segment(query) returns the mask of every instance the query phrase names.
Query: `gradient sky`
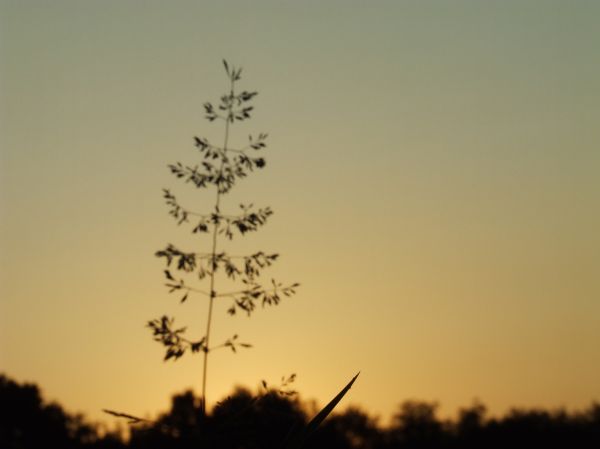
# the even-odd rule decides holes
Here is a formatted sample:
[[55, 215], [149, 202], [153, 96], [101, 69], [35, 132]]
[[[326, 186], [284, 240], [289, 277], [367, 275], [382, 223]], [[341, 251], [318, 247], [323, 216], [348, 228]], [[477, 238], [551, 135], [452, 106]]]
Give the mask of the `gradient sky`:
[[254, 119], [233, 131], [233, 142], [243, 142], [248, 132], [270, 132], [267, 169], [242, 183], [222, 203], [233, 207], [242, 201], [271, 206], [276, 213], [266, 228], [230, 246], [239, 252], [261, 249], [283, 254], [272, 275], [303, 285], [295, 298], [251, 316], [227, 317], [224, 304], [216, 309], [214, 342], [236, 333], [256, 347], [240, 354], [214, 353], [210, 365], [209, 401], [220, 399], [237, 384], [252, 386], [295, 372], [301, 396], [326, 401], [358, 370], [363, 372], [344, 404], [358, 404], [387, 418], [404, 399], [440, 400], [445, 415], [478, 398], [499, 414], [510, 406], [583, 407], [600, 398], [600, 117], [600, 1], [214, 1], [0, 1], [0, 6], [0, 370], [15, 378], [39, 383], [48, 397], [99, 420], [104, 407], [147, 416], [166, 409], [172, 393], [200, 386], [201, 357], [185, 357], [176, 363], [162, 363], [163, 349], [152, 340], [144, 322], [166, 313], [201, 335], [206, 312], [204, 298], [193, 298], [181, 307], [163, 288], [162, 263], [152, 254], [169, 242], [203, 251], [209, 243], [174, 225], [160, 196], [163, 186], [207, 209], [211, 200], [171, 177], [165, 165], [177, 161], [195, 163], [194, 134], [220, 139], [222, 129], [203, 120], [202, 102], [216, 99], [227, 87], [220, 59], [245, 67], [241, 88], [259, 91]]

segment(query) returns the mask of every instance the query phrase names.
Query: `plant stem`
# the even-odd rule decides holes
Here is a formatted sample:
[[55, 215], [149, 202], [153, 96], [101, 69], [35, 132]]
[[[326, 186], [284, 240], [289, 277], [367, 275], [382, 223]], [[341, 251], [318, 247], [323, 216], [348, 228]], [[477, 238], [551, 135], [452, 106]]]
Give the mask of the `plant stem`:
[[[215, 285], [215, 267], [213, 266], [210, 273], [210, 292], [205, 340], [203, 363], [202, 391], [201, 404], [201, 409], [202, 415], [206, 415], [206, 393], [207, 375], [210, 335], [212, 320], [213, 303], [216, 296]], [[232, 113], [232, 107], [234, 95], [234, 82], [232, 78], [230, 88], [230, 96], [231, 100], [229, 104], [225, 126], [223, 151], [226, 155], [227, 150], [229, 135], [230, 117]], [[214, 226], [212, 240], [212, 248], [211, 255], [214, 262], [217, 250], [217, 239], [219, 227], [218, 221]], [[221, 190], [218, 184], [215, 205], [215, 210], [218, 214], [221, 196]], [[221, 176], [224, 164], [222, 160], [218, 175]]]

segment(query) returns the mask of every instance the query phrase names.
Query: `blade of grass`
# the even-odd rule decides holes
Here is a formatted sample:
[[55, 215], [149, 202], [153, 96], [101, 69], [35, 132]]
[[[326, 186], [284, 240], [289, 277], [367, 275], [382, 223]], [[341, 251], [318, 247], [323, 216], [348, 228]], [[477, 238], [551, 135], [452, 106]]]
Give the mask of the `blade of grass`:
[[118, 412], [112, 410], [106, 409], [102, 409], [103, 413], [109, 414], [116, 417], [128, 419], [130, 424], [135, 424], [144, 422], [145, 423], [153, 423], [152, 421], [142, 418], [137, 417], [129, 414]]
[[311, 420], [301, 432], [296, 434], [284, 444], [283, 449], [298, 449], [302, 448], [310, 436], [315, 432], [318, 427], [333, 410], [350, 389], [360, 373], [360, 372], [355, 375], [345, 387]]

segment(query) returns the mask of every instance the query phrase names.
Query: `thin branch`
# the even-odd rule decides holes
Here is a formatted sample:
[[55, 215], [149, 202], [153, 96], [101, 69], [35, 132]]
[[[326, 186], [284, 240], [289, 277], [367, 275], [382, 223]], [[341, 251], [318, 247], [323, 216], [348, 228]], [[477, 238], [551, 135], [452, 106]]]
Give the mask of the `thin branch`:
[[224, 293], [220, 293], [215, 295], [217, 297], [233, 297], [236, 295], [247, 294], [257, 292], [264, 293], [268, 293], [277, 291], [282, 289], [283, 287], [278, 288], [266, 289], [262, 289], [259, 287], [256, 288], [237, 291]]
[[203, 290], [197, 289], [192, 287], [188, 287], [186, 286], [181, 288], [184, 290], [188, 290], [186, 291], [191, 292], [202, 294], [208, 297], [210, 297], [210, 293]]
[[[220, 219], [230, 220], [234, 220], [246, 217], [248, 210], [240, 214], [232, 214], [210, 213], [203, 213], [191, 210], [183, 206], [178, 203], [176, 203], [178, 207], [188, 215], [191, 216], [195, 216], [208, 219], [216, 216]], [[173, 198], [174, 200], [174, 195]], [[171, 205], [173, 204], [168, 204]]]
[[[245, 255], [232, 255], [225, 253], [220, 253], [220, 256], [224, 258], [231, 259], [242, 259], [251, 258], [262, 252], [258, 252], [258, 253], [249, 254]], [[208, 259], [212, 258], [212, 254], [208, 253], [197, 252], [195, 253], [191, 253], [202, 259]], [[219, 254], [216, 255], [219, 256]]]

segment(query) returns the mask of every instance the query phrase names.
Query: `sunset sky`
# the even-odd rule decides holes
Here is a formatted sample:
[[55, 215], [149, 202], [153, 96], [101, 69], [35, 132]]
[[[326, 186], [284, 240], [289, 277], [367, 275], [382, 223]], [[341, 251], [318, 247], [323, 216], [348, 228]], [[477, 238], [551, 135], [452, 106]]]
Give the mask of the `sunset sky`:
[[212, 355], [208, 383], [210, 405], [230, 393], [235, 385], [257, 386], [262, 379], [274, 384], [283, 376], [297, 372], [300, 395], [325, 403], [359, 370], [361, 375], [343, 404], [356, 404], [387, 419], [405, 399], [438, 400], [445, 416], [479, 398], [497, 415], [512, 406], [582, 408], [600, 396], [600, 2], [594, 1], [94, 1], [0, 1], [0, 371], [18, 380], [35, 382], [67, 408], [104, 421], [102, 407], [150, 417], [167, 408], [171, 395], [189, 388], [200, 391], [202, 359], [196, 354], [168, 364], [144, 323], [163, 314], [172, 315], [194, 335], [203, 335], [207, 300], [193, 295], [183, 306], [163, 287], [163, 262], [152, 255], [170, 242], [190, 251], [209, 251], [209, 236], [196, 236], [170, 218], [160, 190], [166, 187], [199, 210], [209, 210], [214, 197], [178, 181], [168, 172], [167, 163], [200, 161], [192, 139], [196, 135], [221, 140], [224, 126], [204, 120], [203, 102], [216, 99], [228, 89], [221, 59], [244, 67], [241, 89], [258, 90], [253, 120], [232, 129], [232, 144], [245, 143], [248, 133], [269, 132], [266, 169], [241, 182], [221, 203], [228, 210], [243, 202], [272, 207], [275, 213], [266, 228], [226, 246], [238, 254], [260, 250], [282, 254], [275, 268], [265, 275], [302, 284], [297, 295], [276, 307], [260, 309], [251, 317], [226, 315], [227, 303], [217, 303], [213, 339], [218, 342], [236, 333], [255, 347], [235, 355], [223, 350]]

